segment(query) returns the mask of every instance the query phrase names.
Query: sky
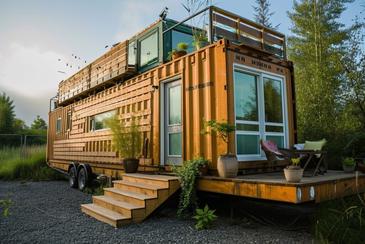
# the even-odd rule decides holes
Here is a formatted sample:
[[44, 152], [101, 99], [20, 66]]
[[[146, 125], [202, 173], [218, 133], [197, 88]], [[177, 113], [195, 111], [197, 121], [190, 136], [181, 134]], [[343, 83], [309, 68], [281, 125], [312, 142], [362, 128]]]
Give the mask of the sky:
[[[181, 1], [171, 0], [66, 0], [59, 1], [39, 0], [0, 0], [0, 92], [5, 92], [14, 100], [16, 117], [25, 121], [29, 125], [38, 114], [47, 121], [49, 101], [57, 92], [58, 83], [76, 72], [78, 66], [82, 67], [99, 56], [106, 51], [105, 46], [113, 44], [127, 39], [158, 19], [158, 15], [166, 5], [169, 9], [168, 17], [178, 20], [184, 19], [188, 15], [181, 5]], [[271, 0], [271, 9], [274, 13], [272, 20], [274, 26], [280, 24], [278, 31], [290, 36], [290, 29], [291, 25], [286, 13], [293, 8], [293, 0]], [[215, 5], [249, 19], [254, 19], [253, 5], [255, 0], [219, 0], [213, 1]], [[348, 8], [342, 16], [340, 21], [349, 26], [354, 15], [359, 15], [365, 0], [355, 0]], [[72, 68], [66, 67], [65, 63], [73, 64]]]

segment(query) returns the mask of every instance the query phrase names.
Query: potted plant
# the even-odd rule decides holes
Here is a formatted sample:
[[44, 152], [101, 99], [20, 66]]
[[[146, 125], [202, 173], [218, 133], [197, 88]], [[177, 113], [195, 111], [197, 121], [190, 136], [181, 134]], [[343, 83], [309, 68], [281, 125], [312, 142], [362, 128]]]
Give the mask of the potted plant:
[[200, 173], [200, 169], [207, 165], [208, 161], [201, 157], [196, 159], [185, 161], [181, 167], [173, 166], [173, 171], [180, 177], [181, 191], [179, 201], [179, 205], [177, 213], [179, 217], [185, 217], [188, 211], [192, 209], [196, 209], [197, 205], [196, 190], [196, 180]]
[[128, 127], [125, 122], [121, 122], [115, 117], [110, 119], [106, 122], [112, 133], [113, 139], [112, 137], [113, 146], [114, 150], [118, 151], [119, 155], [122, 159], [123, 166], [126, 173], [133, 173], [137, 172], [139, 164], [139, 159], [142, 145], [141, 140], [142, 135], [140, 131], [139, 126], [134, 116], [132, 116], [131, 121]]
[[[221, 177], [228, 178], [233, 178], [237, 176], [238, 170], [238, 162], [236, 156], [237, 155], [232, 154], [227, 151], [224, 155], [221, 155], [218, 157], [217, 166], [218, 175]], [[224, 142], [228, 145], [228, 138], [230, 133], [234, 131], [235, 131], [235, 126], [229, 124], [225, 122], [220, 123], [214, 120], [210, 120], [212, 121], [208, 121], [204, 122], [205, 129], [203, 133], [209, 133], [205, 130], [209, 127], [213, 132], [214, 130], [217, 134], [222, 140]]]
[[207, 36], [205, 31], [198, 30], [193, 33], [193, 45], [194, 45], [196, 50], [198, 50], [208, 45], [209, 44]]
[[179, 58], [187, 54], [188, 44], [184, 42], [181, 42], [177, 44], [176, 49], [173, 49], [171, 52], [172, 61], [173, 60]]
[[303, 176], [303, 172], [304, 170], [299, 166], [300, 162], [300, 158], [292, 158], [291, 161], [292, 164], [284, 168], [284, 174], [287, 181], [292, 183], [296, 183], [300, 182]]
[[342, 164], [344, 172], [346, 173], [350, 173], [354, 172], [356, 164], [355, 159], [351, 157], [348, 157], [344, 159]]

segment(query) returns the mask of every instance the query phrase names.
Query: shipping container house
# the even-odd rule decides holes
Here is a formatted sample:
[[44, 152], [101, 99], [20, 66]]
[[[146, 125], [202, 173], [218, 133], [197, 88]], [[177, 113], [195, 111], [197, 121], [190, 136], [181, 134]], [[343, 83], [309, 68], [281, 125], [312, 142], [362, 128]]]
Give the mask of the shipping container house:
[[[288, 184], [281, 175], [266, 173], [282, 168], [285, 164], [269, 165], [259, 143], [260, 139], [274, 141], [281, 147], [291, 147], [296, 141], [295, 93], [293, 63], [286, 59], [285, 36], [278, 32], [216, 7], [209, 7], [180, 22], [167, 19], [161, 19], [128, 40], [114, 45], [109, 51], [74, 75], [59, 84], [58, 95], [52, 101], [53, 107], [49, 114], [47, 161], [51, 167], [68, 173], [74, 167], [77, 171], [84, 166], [89, 175], [104, 175], [137, 183], [137, 178], [145, 183], [167, 181], [170, 188], [163, 197], [159, 197], [159, 190], [155, 188], [159, 205], [178, 188], [175, 177], [161, 176], [172, 171], [170, 165], [180, 165], [186, 160], [202, 156], [210, 161], [209, 176], [199, 179], [198, 190], [291, 203], [318, 202], [348, 195], [365, 188], [365, 178], [361, 175], [355, 179], [354, 175], [342, 175], [335, 172], [323, 178], [308, 179], [298, 184]], [[149, 173], [138, 177], [124, 174], [119, 153], [113, 150], [111, 132], [105, 125], [105, 119], [116, 115], [126, 124], [130, 123], [132, 116], [137, 117], [143, 132], [143, 146], [138, 173]], [[217, 157], [227, 151], [235, 154], [239, 162], [239, 175], [245, 175], [234, 179], [217, 178]], [[236, 131], [229, 136], [229, 144], [225, 143], [214, 134], [202, 134], [205, 120], [225, 121], [236, 126]], [[192, 49], [194, 28], [189, 20], [201, 14], [207, 19], [207, 25], [199, 30], [206, 34], [209, 44], [198, 50]], [[101, 220], [117, 226], [123, 223], [123, 216], [114, 219], [97, 206], [84, 206], [83, 211]], [[179, 42], [189, 43], [189, 54], [169, 62], [168, 54]], [[139, 222], [155, 208], [151, 208], [139, 217], [130, 216], [127, 222], [134, 218]], [[109, 202], [104, 199], [94, 199], [94, 203], [98, 201]], [[129, 185], [125, 190], [138, 189]], [[156, 173], [163, 179], [156, 179]]]

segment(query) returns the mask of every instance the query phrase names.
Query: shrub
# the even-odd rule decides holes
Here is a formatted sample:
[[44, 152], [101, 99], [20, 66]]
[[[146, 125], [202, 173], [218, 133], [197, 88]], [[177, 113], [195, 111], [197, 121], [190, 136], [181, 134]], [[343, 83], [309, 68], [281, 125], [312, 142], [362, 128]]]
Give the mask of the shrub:
[[62, 175], [56, 171], [50, 168], [46, 163], [46, 148], [43, 146], [32, 146], [25, 148], [5, 148], [0, 151], [0, 155], [2, 155], [0, 159], [0, 179], [9, 180], [14, 180], [18, 179], [27, 180], [54, 180], [63, 179]]
[[314, 230], [316, 239], [323, 243], [363, 243], [362, 240], [365, 240], [365, 206], [364, 201], [359, 195], [347, 198], [328, 202], [321, 204], [315, 217]]
[[354, 166], [356, 163], [354, 158], [348, 157], [343, 160], [343, 165], [348, 166]]
[[5, 217], [9, 216], [10, 212], [9, 211], [11, 204], [12, 206], [12, 201], [9, 199], [0, 199], [0, 214], [2, 211], [2, 215]]
[[197, 205], [196, 192], [196, 178], [199, 174], [199, 169], [208, 163], [208, 161], [202, 158], [197, 158], [197, 159], [186, 161], [181, 167], [177, 168], [173, 168], [176, 173], [180, 178], [181, 184], [181, 191], [180, 195], [178, 211], [177, 210], [178, 217], [185, 217], [185, 216], [190, 208], [196, 209]]
[[210, 228], [213, 222], [213, 221], [218, 217], [214, 214], [215, 210], [210, 210], [207, 204], [206, 206], [202, 209], [196, 209], [196, 215], [193, 216], [193, 217], [196, 221], [195, 228], [198, 230], [206, 229]]

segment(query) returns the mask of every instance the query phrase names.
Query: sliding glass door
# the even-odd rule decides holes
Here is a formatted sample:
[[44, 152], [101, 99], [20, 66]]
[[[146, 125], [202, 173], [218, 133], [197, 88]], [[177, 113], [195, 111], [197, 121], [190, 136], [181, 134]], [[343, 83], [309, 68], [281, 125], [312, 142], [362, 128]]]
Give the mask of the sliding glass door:
[[259, 144], [260, 139], [275, 141], [279, 147], [285, 147], [287, 142], [286, 135], [286, 118], [284, 109], [286, 108], [285, 104], [284, 83], [283, 79], [279, 77], [271, 76], [261, 73], [240, 69], [234, 69], [234, 101], [236, 128], [236, 149], [238, 160], [259, 160], [265, 158]]

